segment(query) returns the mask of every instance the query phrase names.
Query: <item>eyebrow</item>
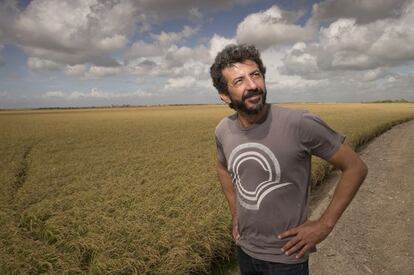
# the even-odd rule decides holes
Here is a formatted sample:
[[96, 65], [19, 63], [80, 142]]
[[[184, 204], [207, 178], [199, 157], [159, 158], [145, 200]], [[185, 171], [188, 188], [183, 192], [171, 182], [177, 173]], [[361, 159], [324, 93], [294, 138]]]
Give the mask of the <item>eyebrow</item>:
[[249, 73], [249, 75], [253, 74], [257, 72], [261, 73], [259, 68], [256, 68], [256, 69]]

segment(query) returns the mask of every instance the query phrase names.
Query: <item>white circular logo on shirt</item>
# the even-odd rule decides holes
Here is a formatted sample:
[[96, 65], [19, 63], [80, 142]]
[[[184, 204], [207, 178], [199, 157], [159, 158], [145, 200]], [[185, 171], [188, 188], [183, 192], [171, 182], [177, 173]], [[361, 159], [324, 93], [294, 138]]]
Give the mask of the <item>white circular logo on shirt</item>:
[[[233, 182], [236, 187], [240, 205], [247, 209], [254, 210], [258, 210], [263, 199], [271, 192], [282, 187], [292, 184], [293, 183], [280, 183], [280, 176], [281, 172], [279, 163], [272, 151], [264, 145], [259, 143], [245, 143], [234, 148], [230, 155], [228, 163], [228, 170], [233, 172]], [[247, 190], [243, 184], [239, 176], [239, 171], [240, 165], [247, 161], [256, 161], [268, 174], [268, 178], [257, 185], [254, 191]]]

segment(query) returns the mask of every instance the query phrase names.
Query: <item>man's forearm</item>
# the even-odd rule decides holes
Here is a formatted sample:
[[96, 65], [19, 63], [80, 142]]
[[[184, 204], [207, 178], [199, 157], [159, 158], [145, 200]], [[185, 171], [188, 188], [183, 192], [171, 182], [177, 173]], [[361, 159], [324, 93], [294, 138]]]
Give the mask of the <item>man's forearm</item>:
[[331, 201], [325, 212], [321, 215], [320, 220], [329, 227], [333, 228], [345, 210], [356, 194], [365, 177], [367, 173], [367, 168], [362, 162], [353, 168], [342, 172], [341, 178], [338, 183]]
[[330, 162], [342, 171], [341, 177], [334, 192], [331, 202], [319, 220], [321, 221], [332, 229], [356, 194], [360, 186], [364, 180], [367, 174], [367, 168], [365, 164], [355, 152], [346, 152], [349, 151], [349, 146], [343, 149], [346, 154], [344, 154], [347, 161], [340, 161], [336, 158], [330, 160]]

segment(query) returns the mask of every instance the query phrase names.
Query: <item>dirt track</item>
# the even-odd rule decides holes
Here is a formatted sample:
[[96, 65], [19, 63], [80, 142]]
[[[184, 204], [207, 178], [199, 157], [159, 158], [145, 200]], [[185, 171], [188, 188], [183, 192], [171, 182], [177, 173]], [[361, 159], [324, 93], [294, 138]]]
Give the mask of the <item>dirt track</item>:
[[[414, 120], [397, 126], [375, 139], [362, 150], [360, 155], [369, 167], [369, 173], [359, 192], [338, 223], [328, 238], [318, 246], [318, 252], [310, 256], [310, 268], [311, 274], [348, 274], [414, 274], [414, 152]], [[313, 216], [319, 216], [327, 204], [338, 176], [335, 172], [330, 179], [326, 188], [321, 194], [325, 194], [323, 200], [317, 199], [318, 203], [313, 205]]]

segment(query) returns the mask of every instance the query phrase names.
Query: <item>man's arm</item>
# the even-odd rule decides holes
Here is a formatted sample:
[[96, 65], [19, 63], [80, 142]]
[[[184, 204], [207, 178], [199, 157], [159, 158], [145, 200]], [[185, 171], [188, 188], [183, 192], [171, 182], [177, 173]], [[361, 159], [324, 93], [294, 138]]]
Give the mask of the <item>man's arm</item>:
[[232, 234], [235, 241], [237, 241], [240, 237], [238, 229], [238, 227], [236, 209], [236, 195], [234, 190], [232, 181], [231, 176], [228, 171], [226, 167], [219, 161], [217, 161], [217, 166], [216, 168], [218, 176], [221, 186], [223, 192], [227, 200], [232, 218], [232, 223], [233, 227]]
[[332, 230], [342, 214], [354, 197], [367, 174], [368, 170], [366, 165], [360, 158], [348, 145], [342, 144], [338, 150], [328, 161], [331, 164], [342, 171], [341, 177], [338, 183], [331, 201], [328, 207], [318, 220], [314, 221], [308, 221], [300, 226], [288, 230], [280, 234], [278, 238], [293, 237], [282, 249], [288, 256], [298, 251], [297, 258], [304, 256], [306, 252], [313, 248], [317, 244], [325, 239]]

